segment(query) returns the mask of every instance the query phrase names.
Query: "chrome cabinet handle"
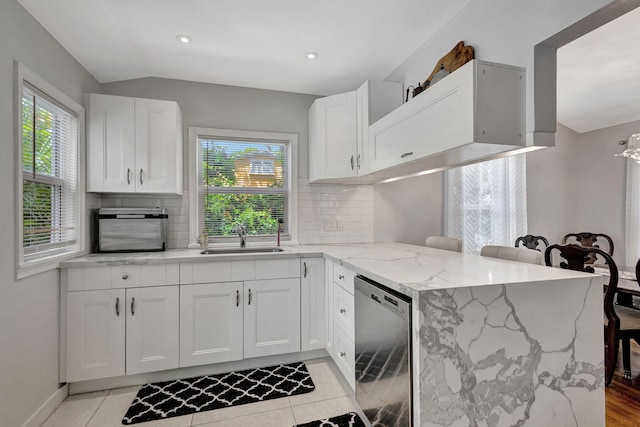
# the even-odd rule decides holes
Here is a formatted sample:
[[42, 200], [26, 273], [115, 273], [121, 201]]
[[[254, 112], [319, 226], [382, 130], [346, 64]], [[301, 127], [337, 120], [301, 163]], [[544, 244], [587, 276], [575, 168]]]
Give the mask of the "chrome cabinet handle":
[[132, 297], [131, 304], [131, 315], [134, 316], [135, 314], [134, 308], [135, 304], [135, 297]]
[[249, 289], [248, 294], [248, 305], [252, 304], [251, 303], [252, 298], [252, 294], [251, 289]]
[[340, 275], [337, 277], [341, 280], [345, 278], [345, 276], [344, 275]]
[[143, 182], [143, 170], [141, 167], [140, 172], [140, 183], [142, 186]]
[[119, 297], [116, 298], [115, 309], [117, 317], [119, 317], [120, 313], [119, 306]]
[[239, 290], [236, 290], [236, 306], [239, 307], [240, 298], [239, 294]]
[[360, 160], [361, 156], [359, 153], [357, 156], [357, 168], [359, 169], [361, 168], [361, 164]]
[[342, 308], [340, 308], [339, 311], [341, 314], [345, 314], [346, 313], [346, 309]]
[[127, 170], [127, 184], [130, 185], [131, 183], [131, 170], [129, 167]]
[[352, 154], [350, 160], [351, 169], [354, 170], [354, 157]]
[[125, 273], [122, 277], [123, 280], [127, 280], [128, 279], [128, 275], [126, 274]]
[[339, 353], [340, 357], [344, 358], [346, 357], [346, 353], [345, 352], [341, 352]]
[[409, 152], [401, 154], [400, 158], [401, 157], [402, 158], [413, 155], [413, 152]]
[[306, 278], [307, 276], [307, 266], [306, 262], [303, 262], [303, 268], [304, 266], [303, 270], [304, 272], [303, 277]]

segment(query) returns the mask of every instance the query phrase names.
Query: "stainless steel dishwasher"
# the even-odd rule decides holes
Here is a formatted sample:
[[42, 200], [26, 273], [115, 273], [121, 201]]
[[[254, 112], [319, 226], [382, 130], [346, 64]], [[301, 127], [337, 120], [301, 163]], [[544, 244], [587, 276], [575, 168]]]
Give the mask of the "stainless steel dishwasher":
[[356, 276], [355, 281], [355, 356], [356, 400], [373, 427], [410, 427], [412, 423], [412, 394], [411, 299], [362, 276]]

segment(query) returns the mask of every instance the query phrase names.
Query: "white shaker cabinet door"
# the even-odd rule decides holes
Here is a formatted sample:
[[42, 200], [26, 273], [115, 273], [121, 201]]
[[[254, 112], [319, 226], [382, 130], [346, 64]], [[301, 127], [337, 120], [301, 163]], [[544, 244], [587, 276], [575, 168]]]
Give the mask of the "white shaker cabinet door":
[[309, 110], [309, 153], [310, 183], [317, 180], [353, 177], [357, 176], [357, 142], [356, 119], [356, 91], [350, 92], [317, 99]]
[[243, 358], [243, 289], [242, 282], [229, 282], [182, 286], [180, 290], [180, 366], [183, 367], [240, 360]]
[[125, 375], [125, 290], [106, 290], [71, 292], [67, 293], [67, 309], [66, 313], [67, 335], [67, 381], [72, 382]]
[[167, 101], [135, 98], [135, 167], [136, 187], [138, 192], [147, 193], [167, 193], [182, 194], [182, 184], [180, 167], [182, 159], [182, 129], [178, 126], [179, 108], [175, 102]]
[[127, 314], [126, 337], [126, 375], [177, 368], [179, 365], [179, 291], [178, 286], [155, 287], [126, 289], [127, 301], [126, 310]]
[[303, 258], [301, 261], [301, 281], [300, 285], [301, 299], [301, 347], [302, 351], [321, 349], [325, 348], [326, 332], [325, 289], [325, 280], [324, 258]]
[[246, 358], [288, 353], [300, 351], [300, 278], [281, 279], [250, 281], [244, 282], [244, 354]]
[[87, 107], [87, 138], [88, 181], [87, 192], [113, 192], [124, 193], [136, 191], [135, 174], [135, 150], [134, 111], [135, 107], [134, 98], [107, 95], [87, 94], [85, 100]]

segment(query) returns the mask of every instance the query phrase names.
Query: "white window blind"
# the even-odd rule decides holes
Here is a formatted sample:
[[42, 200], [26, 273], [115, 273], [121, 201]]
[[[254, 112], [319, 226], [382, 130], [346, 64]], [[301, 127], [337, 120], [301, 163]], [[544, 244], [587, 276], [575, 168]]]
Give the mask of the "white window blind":
[[77, 209], [78, 185], [78, 120], [77, 115], [25, 81], [23, 82], [21, 118], [22, 186], [23, 201], [22, 222], [22, 244], [23, 254], [26, 259], [52, 254], [58, 249], [76, 244], [78, 237], [78, 214]]
[[198, 197], [200, 229], [204, 228], [210, 236], [221, 237], [236, 235], [231, 231], [236, 223], [241, 223], [247, 226], [248, 234], [254, 236], [270, 236], [277, 233], [278, 219], [283, 219], [285, 226], [284, 236], [288, 235], [288, 167], [287, 163], [289, 147], [287, 143], [274, 141], [220, 139], [214, 137], [198, 136], [197, 142], [198, 154], [198, 170], [199, 192]]
[[484, 245], [496, 245], [513, 246], [517, 237], [526, 234], [527, 226], [526, 203], [526, 162], [525, 155], [518, 155], [457, 168], [447, 171], [447, 202], [446, 207], [447, 235], [463, 239], [463, 252], [478, 254]]

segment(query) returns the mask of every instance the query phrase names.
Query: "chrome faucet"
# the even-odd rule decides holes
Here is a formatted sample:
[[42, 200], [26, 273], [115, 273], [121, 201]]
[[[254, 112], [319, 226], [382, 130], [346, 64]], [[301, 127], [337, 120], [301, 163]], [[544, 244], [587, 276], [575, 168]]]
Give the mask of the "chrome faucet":
[[246, 225], [245, 225], [241, 223], [236, 223], [233, 228], [231, 232], [238, 234], [238, 235], [240, 239], [240, 247], [245, 249], [246, 245], [246, 241], [247, 229]]

